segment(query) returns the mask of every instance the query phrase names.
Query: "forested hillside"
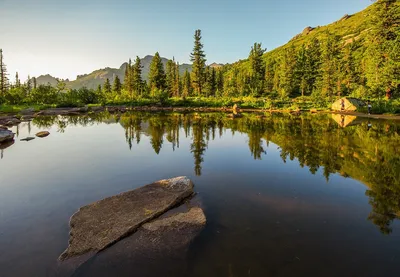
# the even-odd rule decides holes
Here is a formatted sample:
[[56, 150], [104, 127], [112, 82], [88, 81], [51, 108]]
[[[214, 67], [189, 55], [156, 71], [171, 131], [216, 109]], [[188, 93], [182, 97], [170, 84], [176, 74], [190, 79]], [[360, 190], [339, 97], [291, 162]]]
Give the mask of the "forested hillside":
[[[366, 9], [353, 15], [346, 15], [338, 21], [326, 26], [308, 27], [284, 46], [265, 53], [260, 45], [255, 44], [247, 60], [238, 62], [226, 68], [224, 76], [224, 94], [229, 95], [276, 95], [282, 98], [303, 95], [310, 95], [323, 98], [332, 98], [347, 95], [352, 95], [364, 98], [386, 96], [390, 97], [399, 92], [400, 73], [400, 1], [386, 0], [380, 0], [370, 6]], [[262, 55], [262, 62], [258, 61]]]

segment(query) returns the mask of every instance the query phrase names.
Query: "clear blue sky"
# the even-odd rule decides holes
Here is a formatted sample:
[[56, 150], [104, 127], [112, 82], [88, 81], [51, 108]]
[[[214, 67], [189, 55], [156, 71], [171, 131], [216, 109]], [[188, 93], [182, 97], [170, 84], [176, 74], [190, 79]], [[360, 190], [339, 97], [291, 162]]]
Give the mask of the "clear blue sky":
[[255, 42], [261, 42], [266, 49], [271, 50], [285, 43], [307, 26], [325, 25], [337, 20], [345, 14], [352, 14], [365, 8], [371, 4], [370, 0], [260, 0], [254, 1], [216, 0], [191, 1], [187, 0], [38, 0], [0, 0], [0, 43], [12, 80], [17, 70], [23, 81], [29, 73], [32, 77], [47, 73], [57, 77], [75, 79], [77, 74], [89, 73], [93, 70], [106, 67], [118, 67], [130, 57], [151, 55], [158, 51], [162, 57], [174, 58], [181, 63], [188, 63], [193, 44], [194, 29], [202, 29], [204, 47], [208, 62], [228, 63], [247, 57], [251, 46]]

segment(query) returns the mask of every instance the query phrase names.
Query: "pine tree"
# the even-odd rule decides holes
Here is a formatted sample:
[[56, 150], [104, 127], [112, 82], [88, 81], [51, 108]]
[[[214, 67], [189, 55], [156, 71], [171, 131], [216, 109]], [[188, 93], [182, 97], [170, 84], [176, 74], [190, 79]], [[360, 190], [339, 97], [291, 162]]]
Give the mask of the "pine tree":
[[166, 87], [166, 78], [164, 70], [164, 67], [162, 63], [161, 58], [158, 52], [156, 52], [155, 55], [152, 60], [150, 65], [149, 78], [149, 82], [150, 88], [153, 92], [155, 89], [160, 90], [164, 90]]
[[282, 57], [281, 57], [279, 73], [279, 91], [282, 98], [290, 97], [295, 92], [296, 88], [296, 80], [295, 82], [296, 77], [295, 73], [296, 65], [296, 55], [295, 50], [293, 46], [286, 48], [284, 53]]
[[104, 93], [107, 95], [111, 94], [112, 90], [111, 92], [111, 85], [109, 80], [108, 77], [105, 81], [103, 88], [104, 89]]
[[6, 92], [8, 91], [9, 85], [9, 81], [7, 75], [8, 75], [7, 72], [6, 65], [4, 64], [3, 55], [2, 49], [0, 49], [0, 100], [1, 102], [1, 98], [5, 96]]
[[321, 56], [322, 63], [321, 66], [321, 71], [320, 88], [322, 96], [329, 97], [330, 102], [335, 92], [339, 93], [341, 91], [337, 91], [337, 83], [340, 78], [339, 74], [342, 73], [338, 71], [339, 55], [340, 51], [339, 44], [340, 38], [332, 35], [333, 34], [328, 34], [325, 43], [323, 44]]
[[203, 45], [201, 42], [201, 30], [197, 30], [195, 31], [194, 40], [194, 46], [193, 51], [190, 55], [190, 59], [192, 63], [192, 72], [191, 77], [194, 89], [195, 89], [196, 93], [196, 95], [201, 96], [204, 83], [205, 67], [206, 60], [205, 58], [205, 54], [203, 50]]
[[19, 77], [18, 72], [16, 72], [15, 81], [15, 87], [19, 88], [21, 85], [21, 83]]
[[262, 49], [262, 44], [260, 43], [254, 43], [249, 54], [249, 59], [251, 67], [251, 70], [250, 85], [252, 92], [253, 95], [259, 95], [263, 93], [264, 83], [263, 85], [265, 74], [265, 64], [262, 57], [266, 50], [267, 49]]
[[222, 97], [221, 96], [223, 95], [224, 87], [224, 73], [223, 69], [219, 69], [217, 70], [216, 71], [216, 96]]
[[132, 71], [132, 63], [130, 58], [127, 64], [125, 69], [124, 82], [124, 88], [128, 93], [129, 94], [131, 99], [132, 99], [133, 90]]
[[273, 59], [268, 59], [266, 63], [265, 70], [265, 75], [264, 88], [267, 93], [269, 93], [273, 91], [274, 85], [274, 77], [275, 73], [276, 61]]
[[33, 89], [36, 89], [37, 87], [37, 81], [36, 77], [33, 77], [32, 80], [33, 85]]
[[113, 92], [119, 95], [121, 92], [122, 87], [121, 82], [117, 74], [114, 79], [113, 87], [112, 91], [113, 89]]
[[400, 7], [395, 0], [379, 0], [376, 4], [376, 16], [373, 21], [374, 28], [371, 31], [368, 39], [369, 45], [365, 55], [367, 83], [370, 88], [376, 93], [381, 95], [385, 93], [387, 98], [392, 97], [392, 92], [396, 90], [400, 85], [400, 30], [399, 26], [400, 18]]
[[173, 92], [173, 96], [178, 97], [181, 95], [181, 85], [179, 69], [179, 63], [176, 63], [175, 66], [174, 71], [175, 69], [175, 75], [174, 73], [175, 78], [172, 90]]
[[307, 60], [306, 49], [304, 45], [302, 45], [299, 50], [297, 55], [296, 64], [296, 80], [299, 85], [300, 91], [301, 91], [301, 95], [304, 96], [307, 88], [307, 69], [308, 71], [307, 64]]
[[142, 78], [142, 67], [140, 58], [137, 56], [134, 63], [132, 71], [132, 76], [133, 90], [136, 95], [138, 95], [142, 96], [144, 89], [144, 84]]
[[29, 74], [26, 82], [26, 87], [28, 92], [30, 92], [32, 88], [32, 82]]
[[183, 77], [183, 93], [182, 91], [183, 97], [186, 97], [191, 96], [192, 92], [191, 82], [191, 78], [190, 73], [186, 70]]
[[175, 68], [175, 64], [174, 60], [168, 60], [167, 64], [166, 65], [166, 85], [169, 96], [171, 97], [173, 94], [174, 85], [176, 77], [175, 75], [176, 71]]

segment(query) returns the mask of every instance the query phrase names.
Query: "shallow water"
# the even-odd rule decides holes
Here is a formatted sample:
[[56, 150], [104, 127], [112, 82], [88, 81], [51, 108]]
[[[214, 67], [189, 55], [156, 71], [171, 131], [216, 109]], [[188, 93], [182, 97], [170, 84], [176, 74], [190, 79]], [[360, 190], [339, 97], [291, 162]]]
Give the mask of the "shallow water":
[[[59, 265], [57, 259], [68, 244], [69, 217], [80, 207], [105, 197], [138, 187], [156, 180], [185, 175], [193, 180], [207, 218], [207, 226], [183, 254], [140, 265], [124, 260], [114, 260], [111, 255], [107, 263], [95, 263], [77, 270], [74, 276], [161, 276], [204, 276], [399, 276], [400, 272], [400, 174], [400, 123], [395, 121], [367, 121], [356, 118], [321, 115], [294, 117], [290, 116], [245, 114], [243, 118], [233, 120], [220, 113], [190, 114], [134, 113], [119, 115], [100, 114], [80, 117], [41, 117], [12, 129], [18, 134], [15, 144], [1, 150], [0, 173], [0, 276], [55, 276]], [[40, 130], [50, 130], [51, 136], [24, 143], [18, 139], [33, 135]]]

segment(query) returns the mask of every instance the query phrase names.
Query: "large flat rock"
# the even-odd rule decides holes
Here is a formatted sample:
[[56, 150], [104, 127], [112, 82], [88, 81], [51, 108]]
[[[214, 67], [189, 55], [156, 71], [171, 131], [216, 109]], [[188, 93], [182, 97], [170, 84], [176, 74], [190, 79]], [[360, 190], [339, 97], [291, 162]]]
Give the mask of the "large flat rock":
[[193, 183], [186, 177], [177, 177], [171, 179], [161, 180], [134, 190], [122, 193], [118, 195], [107, 198], [83, 207], [71, 217], [70, 222], [71, 229], [70, 234], [69, 246], [60, 257], [61, 260], [91, 252], [99, 252], [135, 232], [139, 227], [157, 217], [174, 207], [193, 194]]
[[203, 229], [206, 223], [206, 218], [201, 208], [191, 201], [169, 211], [158, 218], [142, 226], [133, 234], [87, 260], [82, 263], [78, 260], [70, 259], [62, 263], [51, 276], [55, 276], [59, 277], [70, 276], [78, 277], [91, 276], [101, 277], [106, 276], [145, 276], [152, 277], [165, 276], [167, 272], [172, 276], [186, 276], [187, 270], [190, 263], [187, 258], [191, 251], [196, 251], [190, 248], [194, 240]]

